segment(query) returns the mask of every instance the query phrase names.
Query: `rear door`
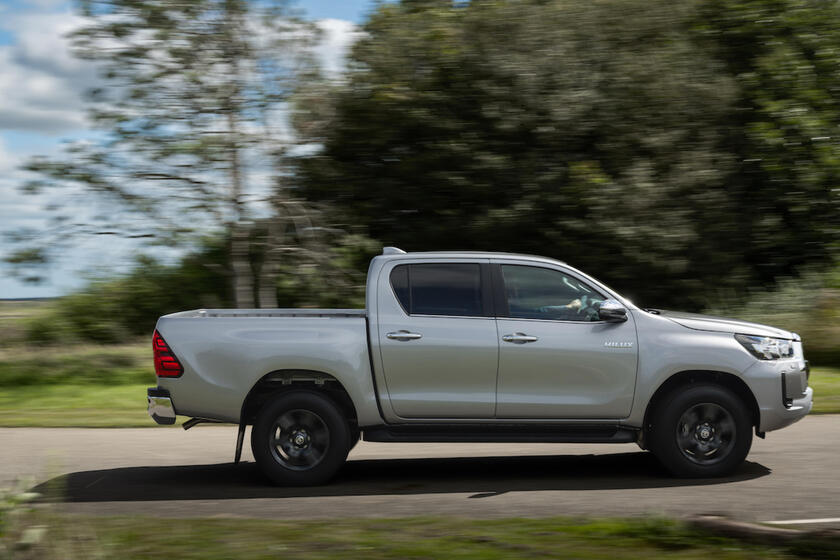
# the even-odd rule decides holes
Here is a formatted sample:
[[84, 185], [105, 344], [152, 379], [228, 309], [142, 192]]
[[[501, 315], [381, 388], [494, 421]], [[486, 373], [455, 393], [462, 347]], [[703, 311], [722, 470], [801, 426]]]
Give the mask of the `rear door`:
[[493, 418], [495, 406], [498, 348], [496, 324], [493, 316], [488, 261], [472, 259], [424, 262], [413, 259], [408, 262], [390, 263], [383, 268], [379, 281], [378, 302], [378, 336], [387, 392], [394, 412], [401, 418]]
[[599, 320], [597, 309], [607, 296], [573, 273], [554, 267], [502, 262], [493, 267], [494, 279], [503, 289], [497, 298], [500, 347], [497, 405], [497, 418], [585, 419], [612, 419], [625, 417], [630, 413], [634, 392], [637, 367], [637, 340], [633, 316], [629, 313], [627, 322], [613, 323]]

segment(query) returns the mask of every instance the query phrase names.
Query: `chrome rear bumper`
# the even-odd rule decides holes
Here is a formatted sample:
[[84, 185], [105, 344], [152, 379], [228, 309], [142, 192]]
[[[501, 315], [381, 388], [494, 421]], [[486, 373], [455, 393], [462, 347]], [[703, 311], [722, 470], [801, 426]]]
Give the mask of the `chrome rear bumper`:
[[176, 413], [168, 390], [157, 388], [150, 388], [147, 390], [148, 412], [149, 416], [157, 423], [163, 425], [171, 425], [175, 423], [176, 419]]

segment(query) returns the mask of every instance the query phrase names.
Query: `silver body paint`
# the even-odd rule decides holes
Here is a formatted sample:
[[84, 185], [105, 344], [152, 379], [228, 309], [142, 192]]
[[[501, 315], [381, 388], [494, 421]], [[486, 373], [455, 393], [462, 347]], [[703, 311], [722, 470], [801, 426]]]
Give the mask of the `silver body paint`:
[[[185, 369], [183, 376], [173, 379], [159, 378], [159, 386], [169, 391], [177, 414], [238, 423], [244, 398], [261, 378], [276, 371], [316, 372], [334, 377], [344, 388], [355, 406], [360, 427], [415, 423], [606, 422], [642, 428], [646, 408], [657, 389], [670, 377], [684, 371], [710, 371], [735, 375], [746, 383], [759, 405], [761, 433], [781, 428], [803, 418], [811, 409], [813, 391], [807, 386], [801, 342], [794, 333], [771, 327], [730, 319], [666, 312], [656, 315], [642, 310], [598, 281], [557, 260], [523, 255], [466, 252], [390, 254], [374, 258], [369, 268], [365, 310], [195, 310], [160, 317], [157, 328]], [[390, 271], [398, 264], [457, 262], [513, 264], [554, 269], [583, 282], [627, 307], [627, 322], [593, 322], [480, 317], [410, 316], [403, 310], [389, 283]], [[734, 333], [794, 339], [794, 358], [771, 361], [757, 360], [734, 339]], [[792, 404], [783, 403], [783, 376]], [[527, 343], [505, 341], [519, 335], [527, 337]], [[406, 334], [420, 338], [388, 338]]]

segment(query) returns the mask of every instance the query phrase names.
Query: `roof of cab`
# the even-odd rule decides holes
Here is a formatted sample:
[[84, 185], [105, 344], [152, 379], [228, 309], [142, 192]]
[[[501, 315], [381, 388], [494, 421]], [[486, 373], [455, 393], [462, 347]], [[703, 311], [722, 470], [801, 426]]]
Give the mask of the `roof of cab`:
[[412, 258], [424, 259], [431, 258], [512, 258], [537, 262], [552, 262], [566, 264], [565, 262], [552, 258], [534, 255], [499, 252], [467, 251], [445, 251], [423, 252], [407, 252], [395, 247], [384, 247], [381, 256], [389, 257]]

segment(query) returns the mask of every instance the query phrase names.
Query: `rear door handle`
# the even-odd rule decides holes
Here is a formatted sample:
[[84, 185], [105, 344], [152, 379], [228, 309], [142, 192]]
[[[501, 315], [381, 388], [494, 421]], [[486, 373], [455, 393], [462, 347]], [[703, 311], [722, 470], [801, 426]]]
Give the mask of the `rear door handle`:
[[404, 341], [416, 340], [422, 338], [422, 334], [410, 332], [405, 330], [399, 330], [401, 331], [387, 333], [386, 336], [389, 339], [395, 340]]
[[536, 336], [532, 336], [519, 332], [505, 335], [502, 338], [503, 341], [518, 344], [522, 344], [534, 342], [538, 341], [540, 339]]

